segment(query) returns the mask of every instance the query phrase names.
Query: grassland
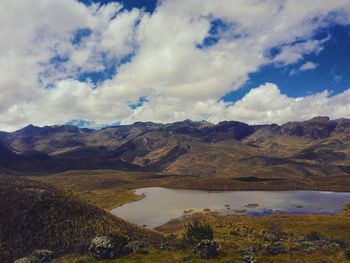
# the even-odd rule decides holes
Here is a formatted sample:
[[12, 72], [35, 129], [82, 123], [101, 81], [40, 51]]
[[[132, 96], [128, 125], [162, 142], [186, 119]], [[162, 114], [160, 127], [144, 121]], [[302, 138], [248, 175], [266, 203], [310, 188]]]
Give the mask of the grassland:
[[[157, 262], [162, 263], [176, 263], [180, 262], [199, 263], [215, 262], [222, 263], [243, 262], [237, 250], [231, 249], [225, 249], [225, 254], [222, 254], [219, 258], [207, 260], [199, 258], [192, 254], [190, 250], [176, 251], [170, 251], [150, 250], [149, 254], [144, 255], [138, 254], [129, 255], [120, 259], [99, 261], [88, 256], [70, 256], [62, 258], [55, 262], [70, 263], [93, 263], [97, 262], [104, 263], [153, 263]], [[340, 251], [317, 251], [306, 255], [301, 253], [297, 253], [286, 255], [278, 255], [271, 257], [265, 256], [259, 257], [257, 262], [268, 263], [345, 263], [350, 262], [345, 259], [343, 253]]]
[[[345, 245], [350, 243], [350, 215], [349, 208], [345, 208], [341, 213], [333, 215], [304, 215], [276, 214], [259, 217], [254, 217], [243, 215], [220, 216], [215, 213], [208, 212], [194, 215], [197, 219], [209, 223], [214, 229], [215, 237], [223, 247], [223, 251], [218, 259], [208, 261], [200, 259], [192, 253], [192, 248], [165, 251], [154, 248], [150, 249], [149, 254], [134, 254], [118, 259], [98, 262], [198, 262], [238, 262], [242, 259], [239, 250], [242, 248], [254, 245], [258, 245], [261, 249], [256, 256], [257, 262], [299, 262], [315, 263], [320, 262], [350, 262], [346, 259], [344, 247], [335, 248], [317, 249], [307, 253], [302, 251], [295, 250], [291, 252], [272, 256], [263, 253], [264, 248], [270, 243], [262, 238], [262, 233], [273, 234], [279, 233], [283, 236], [282, 243], [287, 247], [297, 244], [294, 240], [308, 235], [313, 232], [318, 232], [323, 239], [334, 240]], [[174, 176], [170, 176], [146, 173], [132, 173], [109, 170], [99, 170], [95, 171], [73, 171], [42, 177], [30, 177], [34, 179], [50, 183], [74, 191], [81, 198], [104, 209], [109, 209], [140, 198], [131, 191], [136, 188], [152, 186], [158, 186], [178, 188], [193, 188], [210, 190], [279, 189], [290, 189], [294, 186], [289, 184], [289, 188], [284, 188], [287, 184], [278, 180], [251, 180], [234, 180], [227, 182], [227, 178], [217, 178]], [[175, 234], [179, 239], [184, 229], [184, 221], [173, 220], [156, 230], [168, 234]], [[305, 180], [304, 185], [295, 183], [295, 189], [305, 189], [325, 190], [321, 185], [328, 180], [324, 178], [317, 182], [310, 178]], [[80, 263], [97, 262], [92, 257], [73, 254], [59, 259], [55, 262], [73, 262]], [[344, 180], [341, 188], [339, 183], [329, 184], [327, 190], [349, 191], [349, 184], [346, 178], [338, 178]], [[232, 234], [238, 229], [242, 231], [240, 235]]]
[[145, 239], [151, 242], [160, 242], [163, 237], [158, 233], [144, 229], [141, 229], [136, 226], [118, 218], [95, 206], [87, 203], [75, 194], [68, 190], [58, 188], [46, 183], [34, 181], [23, 178], [10, 176], [11, 177], [0, 176], [0, 262], [11, 262], [15, 259], [25, 255], [35, 249], [45, 248], [55, 251], [55, 253], [60, 254], [76, 250], [97, 235], [101, 235], [113, 233], [120, 233], [134, 240]]
[[[213, 228], [215, 237], [221, 243], [223, 250], [218, 259], [204, 260], [199, 258], [192, 253], [192, 249], [179, 249], [167, 251], [156, 249], [151, 249], [148, 254], [134, 254], [118, 259], [113, 260], [97, 261], [91, 257], [85, 256], [72, 255], [61, 258], [56, 262], [74, 262], [78, 263], [103, 262], [110, 263], [143, 262], [147, 263], [160, 262], [220, 262], [224, 263], [233, 262], [239, 262], [243, 259], [238, 251], [242, 248], [250, 246], [259, 246], [263, 249], [256, 256], [257, 262], [285, 263], [297, 263], [301, 262], [310, 263], [333, 262], [335, 263], [348, 262], [343, 247], [335, 248], [319, 249], [309, 252], [294, 251], [277, 255], [265, 255], [263, 248], [267, 246], [270, 241], [263, 239], [271, 235], [283, 235], [283, 244], [287, 247], [292, 245], [292, 240], [307, 236], [316, 230], [324, 239], [335, 240], [345, 244], [350, 241], [350, 213], [347, 208], [342, 212], [335, 215], [301, 215], [279, 214], [258, 217], [254, 217], [243, 215], [220, 216], [215, 213], [206, 213], [196, 214], [193, 216], [199, 220], [209, 223]], [[184, 221], [177, 220], [173, 220], [157, 230], [169, 233], [173, 233], [179, 237], [181, 237], [184, 227]]]

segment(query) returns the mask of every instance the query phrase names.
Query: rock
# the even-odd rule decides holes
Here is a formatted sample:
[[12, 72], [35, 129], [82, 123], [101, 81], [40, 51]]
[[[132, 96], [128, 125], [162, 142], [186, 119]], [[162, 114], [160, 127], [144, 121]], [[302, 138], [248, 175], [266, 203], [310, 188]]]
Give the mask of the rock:
[[244, 261], [241, 262], [243, 263], [256, 263], [255, 254], [256, 256], [256, 248], [252, 246], [248, 246], [250, 247], [243, 248], [239, 251], [241, 256]]
[[310, 241], [317, 241], [322, 239], [321, 234], [317, 232], [312, 232], [305, 237], [305, 238]]
[[170, 242], [162, 242], [160, 246], [160, 249], [163, 250], [171, 250], [175, 248], [174, 244]]
[[273, 233], [265, 232], [262, 237], [264, 241], [266, 241], [275, 242], [279, 240], [278, 236], [277, 235]]
[[317, 139], [329, 137], [330, 133], [334, 131], [338, 123], [334, 121], [330, 121], [328, 117], [316, 117], [310, 120], [302, 122], [289, 122], [285, 124], [280, 127], [280, 132], [282, 135], [297, 136], [299, 137], [304, 136], [310, 138]]
[[40, 263], [44, 263], [52, 261], [54, 257], [54, 255], [53, 251], [49, 250], [42, 249], [40, 250], [36, 250], [32, 252], [32, 256], [38, 258]]
[[342, 246], [337, 242], [325, 239], [316, 240], [312, 240], [308, 239], [301, 242], [298, 242], [292, 249], [296, 251], [308, 253], [318, 249], [322, 249], [339, 248]]
[[47, 250], [43, 249], [41, 250], [36, 250], [32, 252], [32, 254], [23, 258], [16, 260], [15, 263], [47, 263], [52, 261], [54, 257], [54, 253], [50, 250]]
[[273, 243], [269, 245], [266, 249], [266, 253], [269, 255], [279, 255], [277, 254], [287, 253], [288, 251], [281, 243], [275, 242], [277, 243]]
[[221, 246], [215, 240], [211, 240], [205, 239], [198, 243], [194, 250], [194, 252], [198, 254], [202, 259], [208, 259], [217, 257], [219, 254], [220, 249], [221, 251]]
[[37, 262], [34, 260], [36, 260], [35, 258], [31, 256], [29, 256], [19, 259], [15, 260], [14, 263], [33, 263]]
[[89, 250], [90, 255], [98, 259], [109, 259], [116, 258], [122, 256], [125, 252], [125, 247], [127, 244], [127, 240], [124, 236], [114, 235], [110, 235], [108, 236], [104, 236], [96, 237], [92, 240], [88, 250]]
[[300, 244], [296, 249], [297, 251], [306, 252], [311, 252], [317, 249], [319, 247], [313, 242], [309, 241], [305, 241], [301, 243]]
[[125, 248], [126, 254], [133, 253], [140, 253], [144, 254], [148, 253], [149, 243], [143, 240], [139, 241], [133, 241], [128, 243]]

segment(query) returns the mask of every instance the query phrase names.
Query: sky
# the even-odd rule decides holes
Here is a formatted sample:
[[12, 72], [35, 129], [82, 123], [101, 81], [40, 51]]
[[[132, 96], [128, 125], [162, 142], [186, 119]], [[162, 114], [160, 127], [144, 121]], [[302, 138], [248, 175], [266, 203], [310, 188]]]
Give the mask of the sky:
[[225, 120], [235, 120], [253, 124], [284, 123], [290, 121], [301, 121], [320, 115], [332, 118], [350, 118], [350, 0], [302, 0], [122, 0], [118, 1], [100, 0], [16, 0], [2, 0], [0, 6], [0, 130], [12, 131], [30, 124], [39, 126], [69, 124], [85, 127], [100, 127], [117, 124], [128, 124], [137, 121], [149, 121], [165, 123], [188, 119], [209, 121], [215, 123]]

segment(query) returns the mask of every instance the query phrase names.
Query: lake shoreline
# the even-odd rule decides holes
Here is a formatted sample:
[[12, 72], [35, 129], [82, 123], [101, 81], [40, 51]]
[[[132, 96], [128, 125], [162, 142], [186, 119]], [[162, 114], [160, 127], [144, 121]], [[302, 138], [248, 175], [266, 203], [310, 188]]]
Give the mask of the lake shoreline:
[[[254, 192], [261, 191], [271, 192], [286, 191], [306, 191], [325, 192], [346, 193], [350, 193], [349, 191], [341, 191], [323, 190], [303, 189], [277, 189], [273, 190], [263, 189], [243, 189], [245, 190], [240, 189], [236, 189], [212, 190], [203, 189], [183, 188], [161, 187], [163, 188], [171, 190], [187, 190], [200, 191], [204, 191], [210, 193], [228, 192], [233, 191], [238, 191], [242, 192], [247, 191], [256, 191]], [[135, 191], [140, 188], [135, 188], [133, 189], [127, 189], [136, 197], [133, 199], [131, 199], [119, 204], [115, 206], [110, 209], [105, 209], [109, 212], [122, 206], [126, 204], [127, 204], [139, 201], [145, 198], [145, 194], [136, 194]], [[158, 187], [160, 186], [148, 186], [150, 187], [146, 187], [144, 188]]]
[[200, 212], [217, 212], [223, 215], [232, 214], [238, 214], [249, 215], [254, 217], [279, 214], [302, 214], [306, 215], [319, 214], [335, 214], [341, 211], [346, 204], [350, 203], [350, 192], [318, 191], [312, 190], [262, 191], [209, 191], [180, 189], [172, 189], [161, 187], [147, 187], [134, 190], [134, 195], [139, 195], [141, 199], [134, 202], [130, 202], [110, 211], [113, 214], [126, 220], [136, 224], [153, 228], [159, 227], [170, 220]]

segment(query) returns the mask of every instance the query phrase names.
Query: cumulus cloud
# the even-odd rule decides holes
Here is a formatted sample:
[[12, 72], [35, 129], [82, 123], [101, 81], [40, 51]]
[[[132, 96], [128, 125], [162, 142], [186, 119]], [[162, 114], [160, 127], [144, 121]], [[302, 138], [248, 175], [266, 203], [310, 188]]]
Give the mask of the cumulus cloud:
[[176, 98], [162, 98], [158, 97], [134, 111], [132, 115], [127, 119], [127, 123], [146, 119], [158, 122], [164, 122], [181, 120], [189, 117], [195, 120], [200, 120], [204, 119], [216, 123], [225, 120], [236, 120], [246, 122], [252, 124], [273, 123], [282, 124], [289, 120], [306, 120], [318, 115], [327, 115], [334, 119], [343, 117], [348, 115], [350, 111], [350, 88], [342, 93], [332, 96], [328, 90], [304, 97], [299, 97], [295, 98], [284, 95], [276, 85], [271, 83], [267, 83], [249, 91], [243, 98], [234, 103], [226, 103], [222, 101], [209, 100], [186, 104]]
[[[321, 52], [324, 44], [331, 36], [324, 39], [314, 39], [314, 32], [333, 23], [349, 24], [350, 7], [347, 0], [319, 1], [268, 0], [264, 1], [228, 0], [162, 0], [153, 14], [136, 9], [125, 11], [119, 3], [86, 6], [78, 1], [66, 0], [49, 0], [15, 1], [5, 0], [0, 2], [0, 100], [1, 130], [12, 130], [30, 123], [41, 125], [59, 124], [72, 120], [85, 120], [96, 125], [119, 122], [126, 123], [136, 120], [153, 120], [165, 122], [189, 118], [198, 119], [208, 119], [214, 122], [225, 119], [236, 119], [249, 122], [280, 122], [325, 113], [334, 116], [349, 116], [349, 98], [348, 91], [332, 97], [327, 91], [302, 98], [290, 98], [282, 94], [276, 86], [269, 84], [253, 89], [241, 100], [232, 105], [219, 100], [227, 92], [238, 89], [249, 79], [249, 73], [258, 71], [261, 66], [271, 64], [282, 67], [303, 61], [305, 55]], [[90, 73], [106, 75], [100, 82], [94, 83], [89, 80]], [[128, 106], [137, 102], [142, 97], [148, 97], [143, 105], [134, 109]], [[215, 23], [223, 25], [213, 35]], [[215, 37], [215, 42], [206, 42], [207, 37]], [[83, 36], [75, 41], [80, 32]]]
[[302, 71], [312, 70], [316, 69], [318, 65], [310, 61], [309, 61], [305, 63], [300, 66], [299, 70]]
[[302, 60], [304, 55], [315, 53], [317, 54], [322, 51], [323, 47], [322, 46], [328, 39], [329, 41], [329, 37], [326, 38], [321, 40], [310, 40], [300, 43], [295, 44], [287, 45], [282, 48], [280, 53], [274, 58], [274, 62], [282, 66], [288, 65], [290, 64], [294, 64]]

